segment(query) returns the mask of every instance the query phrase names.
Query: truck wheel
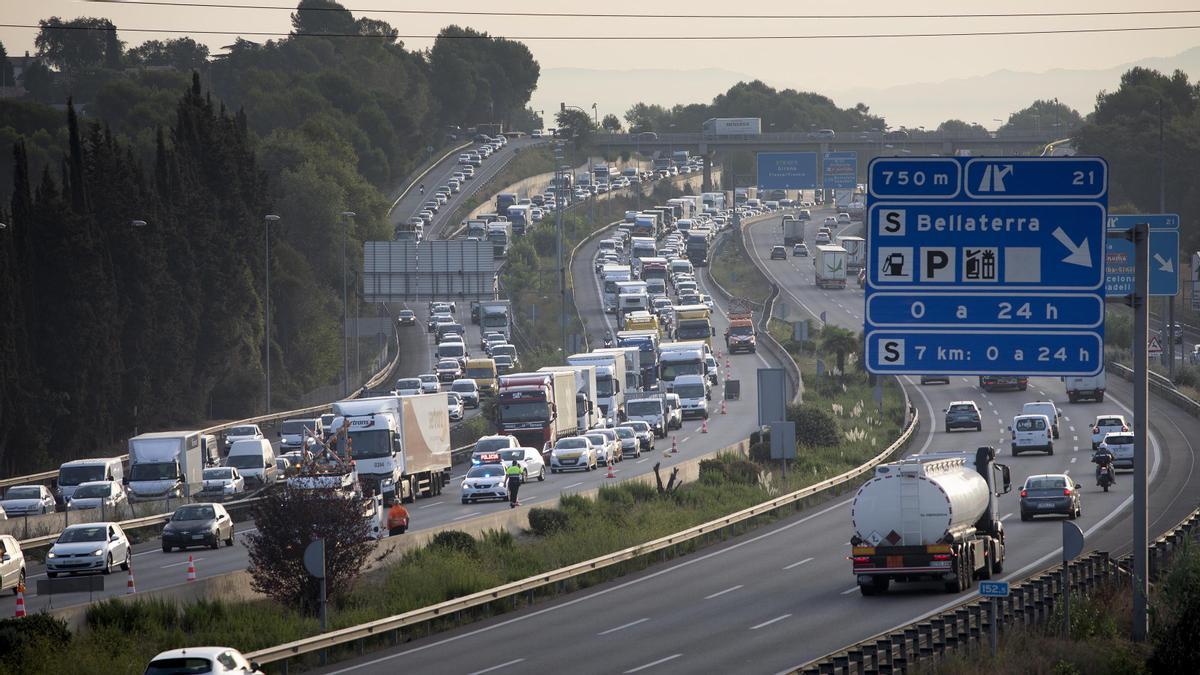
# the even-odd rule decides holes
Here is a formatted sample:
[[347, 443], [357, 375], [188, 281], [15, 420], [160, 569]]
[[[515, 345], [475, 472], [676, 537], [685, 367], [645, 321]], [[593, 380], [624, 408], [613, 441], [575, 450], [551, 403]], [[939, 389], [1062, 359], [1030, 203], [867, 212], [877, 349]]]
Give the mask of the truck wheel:
[[1027, 522], [1031, 520], [1032, 520], [1032, 516], [1029, 515], [1023, 512], [1020, 515], [1020, 517], [1023, 522]]
[[1052, 442], [1048, 444], [1047, 450], [1047, 454], [1049, 455], [1053, 455], [1054, 453], [1053, 443]]
[[1097, 396], [1096, 401], [1099, 402], [1103, 402], [1104, 400], [1104, 394], [1102, 393]]
[[890, 584], [890, 579], [883, 577], [873, 577], [871, 583], [864, 585], [860, 585], [860, 591], [863, 596], [874, 596], [883, 594], [888, 591]]

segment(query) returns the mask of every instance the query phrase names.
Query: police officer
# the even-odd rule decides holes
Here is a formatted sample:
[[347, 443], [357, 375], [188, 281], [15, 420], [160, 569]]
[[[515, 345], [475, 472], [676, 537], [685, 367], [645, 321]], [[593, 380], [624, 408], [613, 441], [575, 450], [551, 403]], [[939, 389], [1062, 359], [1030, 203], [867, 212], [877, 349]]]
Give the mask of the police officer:
[[518, 496], [519, 488], [522, 482], [523, 469], [519, 465], [518, 461], [514, 459], [510, 466], [506, 467], [505, 471], [510, 501], [510, 508], [514, 508], [519, 505]]

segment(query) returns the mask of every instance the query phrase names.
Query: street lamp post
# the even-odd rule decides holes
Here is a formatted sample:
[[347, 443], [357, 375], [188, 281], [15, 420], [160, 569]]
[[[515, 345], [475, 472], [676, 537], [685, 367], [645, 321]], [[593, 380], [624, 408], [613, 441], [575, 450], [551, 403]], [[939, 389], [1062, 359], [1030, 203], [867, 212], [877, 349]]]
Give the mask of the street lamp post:
[[349, 224], [356, 217], [356, 213], [352, 211], [342, 211], [343, 223], [342, 279], [343, 285], [343, 386], [343, 396], [348, 395], [349, 367], [348, 342], [348, 301], [347, 278], [347, 244]]
[[270, 325], [271, 321], [270, 306], [270, 277], [269, 273], [270, 263], [270, 224], [279, 221], [280, 217], [274, 214], [269, 214], [264, 217], [264, 228], [265, 250], [264, 263], [265, 275], [265, 337], [264, 344], [266, 413], [270, 415], [271, 409], [270, 347]]

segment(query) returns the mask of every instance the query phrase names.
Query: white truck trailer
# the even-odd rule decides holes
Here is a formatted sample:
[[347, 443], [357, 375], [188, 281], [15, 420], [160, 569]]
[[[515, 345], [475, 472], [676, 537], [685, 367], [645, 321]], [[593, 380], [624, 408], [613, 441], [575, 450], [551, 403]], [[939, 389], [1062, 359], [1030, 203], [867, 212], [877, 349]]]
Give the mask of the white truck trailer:
[[451, 465], [449, 421], [445, 393], [407, 396], [383, 396], [333, 402], [333, 429], [337, 434], [338, 453], [355, 461], [359, 479], [366, 493], [381, 493], [387, 501], [395, 496], [410, 502], [418, 496], [426, 497], [438, 495], [450, 479]]
[[597, 401], [597, 388], [596, 365], [545, 366], [537, 372], [574, 372], [576, 380], [576, 410], [578, 427], [581, 431], [603, 426], [603, 416]]
[[844, 289], [846, 285], [847, 270], [846, 265], [847, 251], [840, 246], [832, 245], [822, 245], [817, 247], [817, 253], [813, 258], [815, 269], [815, 281], [817, 287], [825, 289]]
[[600, 407], [605, 426], [614, 426], [624, 419], [624, 397], [626, 376], [625, 367], [625, 359], [614, 353], [581, 353], [567, 357], [568, 365], [592, 365], [596, 367], [597, 392], [597, 402]]

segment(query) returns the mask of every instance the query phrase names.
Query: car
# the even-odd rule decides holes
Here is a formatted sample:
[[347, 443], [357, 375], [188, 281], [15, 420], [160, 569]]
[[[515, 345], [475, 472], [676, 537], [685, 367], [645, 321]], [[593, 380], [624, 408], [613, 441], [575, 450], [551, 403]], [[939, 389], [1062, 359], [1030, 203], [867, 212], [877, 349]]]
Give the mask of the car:
[[206, 546], [216, 550], [222, 542], [229, 546], [234, 546], [234, 529], [232, 520], [222, 504], [208, 502], [186, 504], [176, 509], [163, 529], [161, 537], [161, 548], [164, 553], [168, 553], [177, 547], [183, 549], [196, 546]]
[[692, 416], [707, 419], [709, 415], [707, 402], [711, 395], [705, 376], [699, 375], [680, 375], [675, 378], [673, 386], [673, 393], [679, 396], [681, 404], [681, 415], [685, 417]]
[[491, 353], [490, 349], [492, 345], [499, 344], [504, 344], [508, 341], [503, 333], [499, 331], [486, 331], [481, 336], [481, 348], [490, 355]]
[[836, 223], [841, 224], [849, 224], [852, 222], [851, 217], [849, 213], [841, 212], [836, 217]]
[[465, 178], [469, 180], [475, 178], [475, 170], [473, 165], [466, 166], [460, 167], [460, 172], [463, 173]]
[[397, 321], [400, 326], [416, 326], [416, 314], [411, 310], [405, 310], [400, 310], [397, 315]]
[[465, 416], [463, 401], [461, 396], [454, 392], [447, 392], [448, 417], [450, 421], [461, 421]]
[[667, 424], [668, 430], [673, 429], [681, 429], [683, 421], [682, 414], [682, 405], [681, 400], [678, 394], [672, 392], [664, 395], [667, 405]]
[[605, 437], [609, 445], [608, 448], [614, 452], [614, 457], [616, 462], [622, 461], [622, 457], [620, 451], [620, 441], [619, 437], [613, 428], [608, 427], [591, 429], [588, 433], [598, 433]]
[[518, 465], [523, 469], [522, 482], [526, 482], [535, 476], [538, 481], [545, 481], [546, 468], [545, 461], [539, 451], [530, 447], [516, 447], [518, 448], [502, 449], [497, 451], [500, 465], [507, 467], [511, 465], [513, 461], [517, 461]]
[[643, 450], [654, 450], [655, 431], [650, 423], [642, 420], [632, 420], [619, 425], [619, 427], [627, 427], [633, 430], [639, 442], [640, 446]]
[[516, 369], [513, 357], [508, 355], [501, 354], [494, 357], [493, 358], [498, 376], [510, 373]]
[[631, 456], [639, 459], [642, 451], [641, 442], [636, 431], [629, 427], [621, 425], [614, 428], [620, 443], [620, 452], [622, 456]]
[[823, 226], [830, 228], [836, 228], [838, 221], [837, 217], [833, 216], [826, 216], [823, 220]]
[[465, 378], [460, 378], [452, 382], [450, 389], [451, 391], [459, 394], [463, 401], [464, 406], [470, 408], [479, 408], [480, 404], [480, 396], [478, 387], [476, 383], [473, 379]]
[[255, 440], [265, 438], [260, 428], [257, 424], [248, 424], [246, 425], [239, 425], [229, 428], [225, 433], [224, 443], [227, 451], [234, 442], [241, 440]]
[[46, 573], [48, 578], [54, 579], [60, 574], [75, 574], [83, 572], [99, 572], [109, 575], [116, 564], [126, 571], [130, 570], [131, 554], [130, 541], [118, 522], [101, 521], [70, 525], [64, 529], [46, 555]]
[[[276, 456], [275, 460], [276, 474], [277, 476], [284, 477], [289, 476], [292, 472], [293, 466], [297, 466], [290, 457]], [[227, 467], [231, 469], [236, 467]]]
[[468, 470], [463, 479], [461, 487], [461, 503], [466, 504], [488, 499], [495, 500], [508, 500], [509, 496], [504, 465], [497, 463], [484, 463], [474, 466]]
[[0, 501], [0, 512], [5, 512], [9, 517], [35, 515], [53, 513], [56, 509], [55, 499], [50, 489], [43, 485], [19, 485], [9, 487]]
[[224, 647], [189, 647], [162, 652], [154, 657], [142, 675], [263, 675], [259, 663], [249, 661], [236, 649]]
[[1024, 404], [1022, 410], [1022, 414], [1040, 414], [1045, 415], [1050, 422], [1053, 439], [1060, 439], [1060, 430], [1059, 419], [1063, 416], [1052, 401], [1036, 401]]
[[865, 288], [866, 282], [866, 269], [864, 268], [859, 270], [857, 277], [857, 285], [861, 288]]
[[584, 436], [573, 436], [565, 438], [560, 438], [552, 449], [550, 455], [550, 460], [551, 473], [556, 473], [575, 470], [590, 471], [598, 468], [598, 454], [596, 446]]
[[514, 345], [507, 343], [497, 344], [492, 346], [491, 353], [493, 359], [501, 355], [508, 356], [512, 359], [512, 363], [513, 367], [519, 367], [520, 363], [516, 348]]
[[423, 374], [418, 376], [420, 383], [420, 393], [437, 393], [440, 389], [440, 380], [438, 374]]
[[792, 257], [809, 257], [809, 249], [805, 243], [801, 242], [793, 245], [792, 250]]
[[1035, 516], [1058, 514], [1065, 515], [1073, 521], [1082, 515], [1081, 486], [1077, 484], [1067, 474], [1041, 474], [1028, 476], [1020, 492], [1020, 516], [1022, 521], [1031, 521]]
[[1133, 469], [1135, 453], [1134, 434], [1127, 432], [1114, 432], [1106, 434], [1104, 438], [1099, 445], [1098, 449], [1106, 449], [1113, 454], [1113, 469]]
[[944, 409], [945, 417], [945, 427], [947, 432], [960, 428], [974, 429], [976, 431], [982, 431], [982, 422], [980, 410], [975, 402], [970, 400], [954, 401], [949, 404], [948, 408]]
[[712, 297], [706, 294], [699, 294], [699, 302], [709, 308], [710, 311], [715, 311], [715, 302]]
[[473, 465], [490, 462], [496, 462], [500, 460], [499, 451], [508, 450], [520, 447], [515, 437], [507, 435], [490, 435], [481, 437], [476, 442], [472, 454], [471, 461]]
[[787, 253], [785, 247], [781, 245], [776, 245], [771, 248], [770, 255], [770, 260], [783, 259], [787, 259]]
[[83, 483], [78, 487], [67, 502], [66, 508], [71, 511], [95, 509], [100, 509], [104, 512], [110, 513], [128, 502], [128, 496], [121, 482], [112, 480], [92, 481]]
[[1095, 451], [1104, 440], [1105, 436], [1111, 433], [1126, 433], [1130, 431], [1130, 426], [1122, 415], [1110, 414], [1105, 415], [1098, 415], [1091, 428], [1091, 438], [1092, 450]]
[[447, 358], [441, 359], [437, 362], [435, 369], [438, 379], [442, 382], [452, 382], [462, 376], [462, 368], [460, 364], [456, 359]]
[[[202, 476], [202, 485], [200, 496], [211, 499], [223, 499], [245, 493], [245, 481], [236, 467], [212, 467], [204, 469]], [[282, 459], [289, 464], [287, 469], [291, 469], [291, 460], [283, 456], [277, 456], [277, 460]], [[301, 455], [303, 451], [294, 451], [296, 455]], [[277, 463], [277, 473], [279, 468]]]
[[14, 536], [6, 534], [0, 534], [0, 592], [8, 588], [12, 588], [14, 595], [19, 593], [26, 580], [26, 567], [25, 558], [19, 542]]
[[920, 384], [923, 385], [928, 384], [941, 383], [949, 385], [950, 383], [950, 377], [947, 375], [929, 375], [920, 375]]
[[716, 387], [719, 383], [719, 365], [714, 355], [710, 354], [706, 354], [705, 357], [706, 369], [706, 373], [710, 386]]
[[620, 454], [619, 442], [610, 441], [605, 435], [600, 434], [593, 430], [592, 432], [581, 435], [596, 448], [597, 460], [601, 465], [610, 466], [616, 463]]
[[410, 378], [402, 378], [397, 381], [395, 387], [395, 395], [402, 396], [417, 395], [422, 393], [422, 382], [420, 378], [414, 377]]
[[815, 240], [816, 245], [828, 245], [831, 241], [831, 237], [829, 233], [823, 231], [819, 231], [816, 235]]
[[989, 392], [1006, 389], [1010, 389], [1020, 391], [1026, 391], [1028, 384], [1028, 378], [1024, 376], [1006, 376], [984, 375], [979, 377], [979, 386], [983, 391]]

